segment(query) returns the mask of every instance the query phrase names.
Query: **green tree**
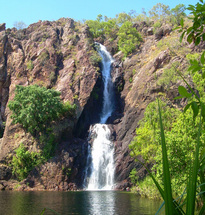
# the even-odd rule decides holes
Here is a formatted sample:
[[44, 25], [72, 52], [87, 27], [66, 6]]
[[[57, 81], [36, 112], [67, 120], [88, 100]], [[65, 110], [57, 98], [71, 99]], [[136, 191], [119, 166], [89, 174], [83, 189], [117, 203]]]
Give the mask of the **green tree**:
[[[170, 167], [170, 171], [172, 182], [173, 190], [175, 197], [181, 195], [186, 187], [190, 164], [193, 160], [193, 152], [196, 144], [197, 138], [199, 118], [193, 119], [193, 114], [191, 110], [187, 111], [186, 114], [174, 108], [170, 108], [166, 103], [167, 102], [160, 101], [161, 112], [166, 140], [167, 151]], [[135, 157], [141, 155], [146, 162], [153, 164], [152, 171], [156, 173], [156, 178], [161, 185], [162, 185], [163, 172], [161, 154], [160, 141], [161, 135], [160, 126], [158, 122], [158, 110], [157, 101], [156, 101], [149, 104], [146, 109], [144, 114], [144, 118], [140, 121], [139, 126], [136, 130], [136, 135], [133, 140], [129, 146], [131, 150], [131, 156]], [[205, 147], [205, 133], [201, 137], [201, 144]], [[204, 86], [204, 82], [199, 84], [201, 87]], [[196, 77], [197, 82], [201, 77]], [[148, 186], [145, 183], [144, 186]], [[203, 127], [204, 130], [204, 124]]]
[[165, 21], [170, 14], [170, 9], [168, 5], [165, 5], [161, 3], [157, 3], [157, 4], [153, 6], [153, 8], [149, 11], [150, 17], [154, 19], [154, 20], [158, 20]]
[[101, 21], [102, 19], [102, 17], [98, 17], [97, 20], [88, 20], [85, 22], [89, 27], [89, 29], [93, 37], [93, 38], [97, 38], [102, 35], [103, 35], [104, 31], [103, 33], [103, 26]]
[[36, 132], [44, 131], [50, 126], [51, 122], [59, 118], [65, 112], [65, 108], [63, 104], [60, 99], [60, 93], [52, 89], [47, 89], [43, 87], [40, 87], [36, 85], [31, 85], [26, 87], [22, 86], [16, 86], [15, 95], [14, 99], [9, 102], [8, 106], [12, 113], [11, 117], [14, 123], [19, 123], [32, 134], [36, 134]]
[[137, 32], [136, 27], [135, 29], [130, 21], [127, 21], [123, 23], [119, 30], [117, 34], [118, 36], [118, 41], [119, 51], [120, 49], [123, 53], [125, 57], [129, 54], [133, 52], [136, 48], [136, 46], [140, 44], [141, 41], [142, 43], [142, 38], [140, 34]]
[[132, 20], [131, 16], [128, 14], [124, 12], [122, 13], [120, 13], [116, 15], [116, 23], [120, 26], [121, 26], [126, 22], [131, 22]]
[[173, 23], [177, 25], [181, 25], [180, 24], [181, 19], [185, 17], [186, 15], [185, 11], [186, 9], [185, 5], [183, 4], [178, 4], [175, 8], [171, 9], [171, 16], [172, 14], [171, 18]]
[[[144, 114], [144, 118], [139, 122], [139, 126], [136, 130], [136, 135], [133, 140], [129, 146], [129, 147], [132, 151], [130, 155], [135, 156], [141, 155], [147, 162], [153, 162], [155, 159], [156, 153], [159, 147], [160, 131], [160, 126], [158, 122], [158, 110], [157, 101], [156, 101], [154, 102], [153, 102], [148, 105]], [[180, 112], [176, 110], [167, 106], [166, 102], [160, 101], [161, 109], [163, 118], [163, 122], [165, 130], [170, 130], [172, 125], [172, 123], [176, 118], [176, 117], [179, 113]]]
[[114, 39], [116, 39], [117, 35], [117, 33], [119, 29], [118, 27], [115, 19], [110, 19], [102, 23], [104, 31], [104, 34], [109, 37], [109, 38], [113, 40]]

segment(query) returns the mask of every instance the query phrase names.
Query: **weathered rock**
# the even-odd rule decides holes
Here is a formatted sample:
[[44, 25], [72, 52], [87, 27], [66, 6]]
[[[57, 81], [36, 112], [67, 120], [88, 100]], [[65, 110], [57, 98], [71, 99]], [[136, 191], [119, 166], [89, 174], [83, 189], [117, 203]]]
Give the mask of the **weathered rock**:
[[169, 35], [172, 30], [172, 27], [170, 25], [166, 24], [167, 25], [164, 25], [157, 30], [155, 34], [155, 40], [159, 41], [157, 40], [159, 40], [164, 36]]
[[5, 165], [0, 165], [0, 180], [7, 180], [11, 179], [12, 173], [12, 172], [11, 168]]
[[133, 24], [133, 27], [137, 29], [137, 31], [141, 32], [144, 28], [148, 27], [148, 23], [144, 21], [140, 21], [142, 22], [137, 22]]
[[86, 143], [83, 141], [78, 139], [74, 139], [69, 142], [60, 143], [57, 155], [47, 162], [41, 166], [33, 170], [25, 181], [25, 184], [29, 184], [28, 185], [27, 189], [38, 190], [42, 189], [51, 190], [59, 190], [63, 191], [72, 190], [77, 190], [80, 186], [82, 189], [84, 171], [83, 171], [86, 164], [87, 156], [87, 150]]
[[149, 36], [154, 34], [154, 29], [155, 28], [151, 27], [147, 29], [147, 35]]
[[0, 32], [5, 30], [6, 28], [6, 24], [4, 23], [2, 24], [0, 24]]
[[[2, 121], [0, 118], [0, 126], [7, 116], [7, 121], [3, 139], [0, 145], [0, 160], [12, 155], [16, 147], [22, 142], [21, 138], [14, 139], [14, 134], [19, 133], [19, 137], [25, 138], [24, 144], [27, 140], [27, 145], [39, 145], [28, 141], [27, 136], [19, 125], [12, 125], [10, 117], [9, 109], [6, 109], [7, 101], [12, 99], [14, 95], [15, 85], [21, 85], [26, 86], [32, 84], [36, 84], [49, 88], [53, 87], [57, 90], [61, 92], [62, 101], [69, 101], [77, 105], [77, 119], [79, 118], [89, 98], [99, 76], [94, 65], [90, 63], [89, 58], [94, 50], [92, 46], [88, 43], [89, 35], [87, 26], [81, 26], [76, 30], [76, 25], [73, 19], [62, 19], [55, 22], [41, 21], [31, 25], [22, 32], [14, 30], [8, 31], [6, 35], [5, 31], [0, 31], [0, 93], [1, 111]], [[56, 126], [62, 130], [56, 133], [60, 139], [61, 135], [67, 131], [71, 133], [74, 125], [64, 122], [64, 126]], [[23, 37], [19, 38], [19, 33], [22, 33]]]
[[159, 40], [164, 36], [163, 32], [164, 34], [163, 29], [164, 28], [160, 28], [156, 31], [155, 35], [155, 39], [158, 40]]

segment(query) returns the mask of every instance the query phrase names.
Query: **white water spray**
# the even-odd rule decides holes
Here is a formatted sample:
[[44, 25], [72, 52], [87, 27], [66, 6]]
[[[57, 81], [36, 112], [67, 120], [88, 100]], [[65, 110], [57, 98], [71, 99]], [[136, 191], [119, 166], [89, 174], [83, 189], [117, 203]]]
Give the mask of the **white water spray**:
[[91, 173], [88, 182], [87, 190], [110, 190], [113, 188], [114, 180], [114, 148], [113, 144], [110, 140], [110, 130], [106, 124], [105, 124], [107, 120], [111, 115], [113, 111], [114, 107], [113, 103], [113, 85], [110, 73], [113, 60], [110, 54], [103, 45], [97, 44], [99, 47], [98, 51], [102, 58], [102, 66], [103, 64], [102, 73], [103, 81], [104, 85], [103, 98], [103, 106], [100, 121], [101, 122], [90, 127], [90, 132], [89, 137], [92, 141], [92, 146], [88, 155], [88, 160], [91, 160], [90, 169], [91, 167]]

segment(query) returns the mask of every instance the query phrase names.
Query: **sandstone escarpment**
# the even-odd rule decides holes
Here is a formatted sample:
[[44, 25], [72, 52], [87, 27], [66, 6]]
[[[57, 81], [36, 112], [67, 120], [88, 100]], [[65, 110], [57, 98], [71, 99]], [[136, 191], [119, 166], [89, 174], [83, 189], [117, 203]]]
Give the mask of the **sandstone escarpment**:
[[[185, 101], [179, 101], [172, 99], [178, 95], [177, 87], [184, 84], [180, 79], [175, 83], [170, 81], [169, 88], [157, 80], [163, 79], [163, 74], [165, 70], [169, 70], [173, 65], [177, 65], [177, 68], [181, 71], [185, 71], [187, 67], [187, 61], [185, 58], [186, 53], [192, 50], [187, 48], [182, 55], [180, 51], [184, 45], [179, 43], [179, 35], [175, 32], [172, 36], [167, 35], [161, 39], [160, 44], [172, 43], [174, 39], [175, 44], [171, 44], [178, 46], [178, 51], [173, 47], [170, 48], [166, 45], [159, 47], [158, 42], [155, 35], [149, 35], [144, 37], [144, 42], [139, 51], [129, 56], [122, 63], [119, 53], [114, 56], [116, 61], [115, 60], [113, 71], [113, 81], [115, 82], [116, 88], [120, 95], [120, 99], [113, 117], [112, 118], [111, 123], [115, 131], [115, 165], [116, 167], [115, 178], [118, 188], [124, 188], [129, 186], [129, 174], [132, 169], [137, 167], [139, 179], [141, 179], [146, 175], [146, 171], [138, 162], [134, 162], [134, 159], [130, 157], [129, 145], [135, 135], [135, 131], [139, 124], [139, 120], [143, 119], [144, 112], [148, 104], [156, 99], [158, 96], [162, 95], [168, 99], [171, 106], [176, 106], [180, 108]], [[192, 85], [191, 79], [189, 84]]]
[[[19, 189], [56, 190], [74, 190], [82, 186], [87, 152], [87, 142], [85, 138], [90, 124], [98, 122], [102, 104], [102, 81], [99, 62], [96, 57], [96, 52], [93, 47], [94, 42], [87, 26], [77, 23], [73, 20], [63, 18], [55, 22], [43, 21], [31, 25], [27, 28], [22, 30], [10, 29], [5, 29], [5, 25], [0, 25], [0, 102], [1, 106], [0, 117], [0, 127], [3, 128], [6, 121], [4, 133], [0, 145], [0, 158], [1, 168], [0, 189], [11, 189], [16, 185], [14, 181], [8, 182], [11, 177], [11, 170], [8, 166], [17, 147], [22, 143], [31, 151], [40, 151], [40, 145], [38, 140], [28, 133], [19, 125], [13, 125], [10, 116], [10, 112], [7, 106], [7, 102], [13, 99], [16, 85], [26, 86], [35, 84], [60, 91], [62, 100], [77, 104], [76, 117], [72, 118], [65, 118], [53, 124], [54, 132], [59, 143], [54, 156], [44, 164], [35, 168], [20, 185]], [[135, 166], [138, 170], [140, 180], [147, 172], [130, 157], [129, 145], [133, 138], [139, 121], [143, 116], [146, 106], [155, 99], [159, 92], [170, 99], [172, 105], [180, 106], [179, 102], [171, 100], [177, 95], [177, 88], [182, 82], [171, 83], [168, 91], [164, 85], [157, 82], [166, 70], [170, 68], [174, 62], [182, 68], [186, 68], [185, 54], [175, 53], [175, 50], [183, 48], [178, 44], [179, 34], [170, 35], [171, 29], [165, 26], [154, 34], [154, 29], [145, 23], [133, 25], [144, 35], [144, 41], [140, 49], [123, 60], [123, 54], [118, 51], [117, 41], [104, 40], [104, 44], [114, 56], [115, 61], [112, 66], [112, 77], [115, 87], [116, 100], [115, 111], [108, 121], [112, 130], [112, 139], [115, 146], [115, 180], [119, 188], [129, 186], [129, 173]], [[167, 47], [167, 41], [172, 44], [174, 48]]]
[[[69, 119], [65, 118], [62, 122], [58, 122], [54, 127], [54, 132], [60, 142], [62, 138], [69, 137], [71, 141], [73, 138], [72, 134], [74, 126], [81, 114], [90, 97], [99, 76], [99, 72], [98, 64], [90, 60], [93, 55], [96, 55], [93, 45], [92, 38], [90, 37], [88, 27], [75, 22], [71, 19], [63, 18], [55, 22], [43, 21], [30, 25], [28, 28], [22, 30], [10, 29], [5, 29], [5, 25], [0, 25], [0, 102], [1, 106], [0, 123], [1, 128], [3, 129], [3, 124], [6, 123], [4, 134], [1, 140], [0, 149], [0, 161], [6, 164], [11, 160], [15, 149], [22, 143], [31, 151], [39, 151], [39, 142], [28, 133], [19, 125], [13, 125], [10, 116], [10, 112], [7, 106], [7, 102], [13, 98], [16, 85], [21, 85], [26, 86], [35, 84], [49, 88], [53, 88], [61, 92], [61, 97], [64, 102], [68, 101], [72, 104], [77, 104], [76, 119]], [[71, 158], [77, 167], [75, 168], [82, 168], [77, 165], [78, 161], [75, 161], [77, 155], [72, 155], [72, 153], [68, 155], [68, 160]], [[60, 159], [61, 166], [68, 161], [61, 160]], [[75, 151], [82, 151], [77, 148], [72, 151], [75, 154]], [[67, 168], [72, 169], [73, 165], [70, 164]], [[66, 177], [65, 181], [69, 180]]]

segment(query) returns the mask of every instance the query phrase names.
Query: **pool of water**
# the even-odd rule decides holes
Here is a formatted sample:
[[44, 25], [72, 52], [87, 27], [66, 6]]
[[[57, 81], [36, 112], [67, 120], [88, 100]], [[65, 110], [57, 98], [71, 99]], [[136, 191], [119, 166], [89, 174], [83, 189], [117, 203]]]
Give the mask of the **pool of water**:
[[[29, 192], [7, 191], [0, 191], [0, 215], [40, 215], [44, 208], [46, 208], [44, 215], [53, 215], [57, 214], [64, 215], [70, 214], [79, 215], [143, 215], [150, 215], [155, 214], [161, 204], [161, 202], [138, 197], [135, 194], [127, 192], [105, 191], [90, 191], [68, 192]], [[53, 212], [54, 209], [57, 213]]]

